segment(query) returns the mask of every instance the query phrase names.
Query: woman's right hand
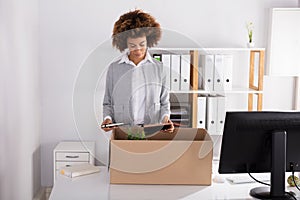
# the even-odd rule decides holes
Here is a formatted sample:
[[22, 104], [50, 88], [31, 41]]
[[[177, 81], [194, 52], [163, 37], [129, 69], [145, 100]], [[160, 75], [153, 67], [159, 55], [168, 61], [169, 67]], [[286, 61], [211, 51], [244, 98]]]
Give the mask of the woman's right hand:
[[102, 122], [101, 126], [101, 130], [102, 129], [106, 132], [110, 131], [114, 129], [113, 127], [102, 128], [102, 125], [111, 124], [112, 122], [112, 120], [110, 119], [106, 119]]

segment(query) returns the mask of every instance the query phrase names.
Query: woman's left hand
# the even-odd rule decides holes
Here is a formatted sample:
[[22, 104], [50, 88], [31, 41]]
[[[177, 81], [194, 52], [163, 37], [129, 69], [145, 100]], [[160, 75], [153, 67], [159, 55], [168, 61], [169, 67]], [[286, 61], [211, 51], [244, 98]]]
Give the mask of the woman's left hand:
[[162, 121], [162, 123], [170, 123], [171, 125], [171, 127], [163, 131], [165, 131], [171, 133], [174, 131], [174, 127], [173, 123], [169, 118], [168, 116], [165, 116]]

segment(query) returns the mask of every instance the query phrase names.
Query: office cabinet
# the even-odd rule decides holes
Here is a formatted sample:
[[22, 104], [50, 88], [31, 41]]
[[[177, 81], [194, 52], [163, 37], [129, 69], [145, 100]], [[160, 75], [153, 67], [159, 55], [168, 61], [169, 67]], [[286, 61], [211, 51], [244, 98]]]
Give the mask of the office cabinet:
[[55, 184], [56, 177], [59, 172], [60, 167], [66, 167], [81, 164], [87, 163], [94, 164], [95, 162], [94, 156], [95, 154], [95, 142], [75, 141], [71, 141], [73, 142], [60, 142], [55, 148], [53, 152], [53, 177], [54, 182]]
[[[264, 48], [209, 48], [196, 50], [197, 52], [192, 52], [194, 60], [190, 61], [194, 65], [193, 69], [194, 83], [192, 92], [193, 116], [197, 113], [198, 105], [196, 104], [198, 95], [218, 97], [218, 96], [225, 97], [224, 106], [225, 111], [239, 111], [246, 110], [251, 111], [255, 110], [262, 111], [263, 91], [264, 59], [265, 53]], [[213, 71], [210, 75], [213, 73], [213, 85], [208, 89], [202, 86], [201, 88], [201, 83], [195, 83], [200, 80], [204, 81], [208, 79], [205, 76], [205, 71]], [[209, 65], [215, 67], [215, 69], [201, 69], [201, 64], [206, 55], [210, 57], [213, 56], [214, 63]], [[193, 117], [193, 127], [197, 126], [197, 118]], [[196, 76], [202, 76], [200, 78]]]
[[[170, 86], [170, 94], [177, 96], [179, 95], [186, 94], [189, 96], [189, 109], [187, 109], [190, 115], [189, 119], [192, 120], [187, 124], [190, 126], [196, 128], [198, 123], [197, 119], [198, 109], [198, 96], [207, 97], [213, 96], [214, 97], [220, 96], [225, 98], [226, 105], [224, 106], [225, 111], [235, 111], [246, 110], [250, 111], [255, 110], [262, 111], [263, 91], [264, 59], [265, 53], [265, 48], [203, 48], [199, 49], [179, 48], [175, 49], [171, 48], [155, 48], [150, 50], [150, 52], [156, 55], [161, 55], [161, 57], [167, 57], [175, 55], [180, 55], [180, 59], [184, 59], [185, 62], [187, 55], [189, 55], [190, 61], [190, 65], [180, 65], [180, 69], [178, 73], [184, 72], [184, 74], [190, 74], [190, 84], [189, 89], [180, 90], [181, 78], [183, 76], [179, 76], [179, 87], [174, 87]], [[176, 61], [179, 63], [172, 63], [173, 59], [168, 65], [168, 69], [172, 70], [173, 65], [176, 64], [177, 68], [181, 61]], [[176, 104], [171, 101], [171, 108]], [[186, 107], [186, 103], [178, 102], [180, 103]], [[208, 68], [203, 68], [203, 65], [207, 65]], [[180, 109], [180, 107], [176, 107], [176, 111]], [[186, 73], [187, 69], [190, 73]]]

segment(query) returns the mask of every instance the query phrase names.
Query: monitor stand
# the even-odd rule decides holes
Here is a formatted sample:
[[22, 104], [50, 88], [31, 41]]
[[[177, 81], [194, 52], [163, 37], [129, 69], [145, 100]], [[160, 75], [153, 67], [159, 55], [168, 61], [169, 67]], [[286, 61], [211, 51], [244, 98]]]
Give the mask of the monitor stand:
[[286, 131], [281, 131], [277, 132], [273, 132], [272, 135], [272, 148], [271, 163], [272, 167], [271, 172], [271, 186], [269, 187], [259, 187], [251, 189], [250, 194], [253, 197], [260, 199], [278, 199], [282, 200], [287, 199], [296, 199], [292, 196], [293, 195], [286, 192], [285, 191], [285, 183], [286, 161]]

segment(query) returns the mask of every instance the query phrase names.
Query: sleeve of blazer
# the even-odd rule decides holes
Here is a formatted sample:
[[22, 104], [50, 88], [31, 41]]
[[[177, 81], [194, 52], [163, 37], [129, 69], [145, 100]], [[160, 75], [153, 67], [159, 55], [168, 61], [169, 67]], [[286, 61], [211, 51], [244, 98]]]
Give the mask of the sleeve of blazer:
[[105, 93], [103, 103], [103, 117], [107, 117], [108, 116], [112, 118], [112, 121], [114, 121], [113, 109], [112, 104], [112, 100], [113, 82], [113, 72], [112, 65], [110, 65], [106, 76], [106, 80]]
[[161, 112], [160, 111], [161, 119], [162, 120], [165, 115], [166, 117], [166, 115], [170, 117], [170, 108], [169, 93], [166, 82], [167, 81], [167, 77], [166, 68], [162, 66], [161, 66], [163, 70], [162, 77], [162, 88], [160, 96]]

